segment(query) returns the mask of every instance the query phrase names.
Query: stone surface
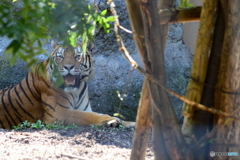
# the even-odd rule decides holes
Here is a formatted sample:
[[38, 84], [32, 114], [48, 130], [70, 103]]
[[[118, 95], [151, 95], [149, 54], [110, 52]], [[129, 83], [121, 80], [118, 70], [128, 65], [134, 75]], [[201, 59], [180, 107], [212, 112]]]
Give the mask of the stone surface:
[[[95, 37], [95, 48], [93, 48], [92, 53], [94, 59], [95, 71], [95, 75], [89, 82], [89, 88], [90, 98], [93, 110], [99, 112], [110, 114], [117, 113], [118, 111], [129, 120], [134, 120], [140, 96], [141, 88], [143, 80], [143, 76], [137, 71], [132, 69], [125, 58], [122, 55], [118, 48], [113, 31], [109, 34], [104, 34], [100, 28]], [[191, 55], [188, 48], [187, 48], [182, 39], [183, 35], [182, 26], [181, 24], [175, 24], [170, 27], [166, 50], [165, 55], [168, 86], [179, 94], [184, 94], [186, 88], [190, 70], [191, 62]], [[7, 74], [1, 68], [0, 73], [1, 78], [0, 83], [0, 87], [3, 88], [13, 83], [19, 82], [24, 77], [25, 73], [18, 69], [23, 67], [23, 62], [19, 62], [12, 68], [7, 67], [7, 73], [11, 78], [3, 75]], [[136, 61], [141, 64], [141, 60], [137, 51], [131, 34], [122, 32], [123, 39], [128, 50]], [[130, 30], [130, 26], [126, 10], [124, 1], [120, 0], [115, 0], [116, 8], [120, 17], [121, 25]], [[181, 110], [182, 102], [170, 96], [177, 113], [178, 119], [181, 120]], [[3, 53], [4, 49], [10, 41], [6, 38], [0, 38], [0, 53]], [[107, 8], [106, 1], [104, 0], [98, 0], [97, 3], [100, 10]], [[50, 42], [43, 47], [49, 52], [51, 52]], [[6, 62], [1, 59], [0, 61], [1, 65]], [[123, 101], [120, 100], [119, 95], [124, 98]], [[40, 56], [40, 59], [44, 59], [44, 56]], [[4, 81], [10, 82], [5, 85]]]
[[9, 61], [9, 56], [5, 55], [3, 55], [3, 53], [5, 49], [11, 41], [7, 38], [5, 37], [1, 37], [0, 40], [0, 87], [1, 89], [12, 85], [17, 83], [23, 79], [23, 78], [26, 74], [28, 70], [26, 69], [24, 69], [25, 64], [22, 61], [18, 60], [17, 61], [14, 66], [10, 66]]

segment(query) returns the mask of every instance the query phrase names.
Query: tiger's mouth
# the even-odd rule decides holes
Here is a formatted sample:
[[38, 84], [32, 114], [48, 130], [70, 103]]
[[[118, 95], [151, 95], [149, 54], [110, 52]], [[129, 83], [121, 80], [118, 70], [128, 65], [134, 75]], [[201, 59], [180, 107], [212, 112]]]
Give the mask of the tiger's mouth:
[[76, 77], [69, 73], [68, 73], [64, 78], [66, 85], [70, 86], [74, 86], [76, 82]]

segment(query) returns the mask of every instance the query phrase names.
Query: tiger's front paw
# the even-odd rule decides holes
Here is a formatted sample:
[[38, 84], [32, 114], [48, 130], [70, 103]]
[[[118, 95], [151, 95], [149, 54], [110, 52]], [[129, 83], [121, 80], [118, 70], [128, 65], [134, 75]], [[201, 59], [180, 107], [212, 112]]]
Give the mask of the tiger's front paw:
[[127, 128], [134, 127], [135, 127], [135, 124], [137, 123], [133, 122], [123, 121], [118, 118], [114, 117], [115, 118], [106, 122], [106, 126], [111, 127], [118, 127], [119, 125], [123, 125], [122, 126]]
[[118, 127], [118, 126], [123, 124], [121, 120], [119, 118], [115, 118], [114, 116], [114, 119], [107, 121], [105, 125], [108, 127]]

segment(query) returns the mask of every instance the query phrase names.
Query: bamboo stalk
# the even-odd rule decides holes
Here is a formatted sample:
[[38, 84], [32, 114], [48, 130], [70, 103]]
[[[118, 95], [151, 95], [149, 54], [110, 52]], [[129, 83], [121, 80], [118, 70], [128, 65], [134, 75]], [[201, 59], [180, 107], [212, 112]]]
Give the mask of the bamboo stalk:
[[[200, 24], [198, 34], [196, 49], [195, 51], [191, 73], [191, 78], [188, 84], [186, 96], [186, 98], [197, 103], [200, 103], [202, 96], [204, 85], [205, 79], [206, 77], [209, 60], [209, 55], [211, 50], [212, 40], [215, 22], [216, 21], [217, 11], [218, 0], [205, 0], [202, 8]], [[182, 128], [182, 132], [185, 134], [192, 135], [193, 133], [193, 128], [195, 124], [193, 117], [195, 108], [192, 107], [188, 104], [184, 103], [183, 105], [183, 109], [182, 113], [184, 116], [184, 122]]]

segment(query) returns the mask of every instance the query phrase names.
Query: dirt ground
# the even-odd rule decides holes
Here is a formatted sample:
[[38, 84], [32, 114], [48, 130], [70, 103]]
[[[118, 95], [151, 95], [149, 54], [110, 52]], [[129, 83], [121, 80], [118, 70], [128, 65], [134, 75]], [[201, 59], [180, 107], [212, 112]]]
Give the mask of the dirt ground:
[[[61, 130], [41, 130], [27, 129], [23, 131], [7, 130], [0, 129], [0, 160], [53, 160], [57, 159], [62, 160], [122, 160], [129, 159], [131, 152], [131, 146], [133, 134], [133, 129], [114, 128], [98, 127], [84, 126], [86, 127], [79, 127], [75, 129]], [[146, 159], [149, 160], [154, 159], [153, 156], [152, 144], [149, 141], [149, 146], [146, 153]]]

